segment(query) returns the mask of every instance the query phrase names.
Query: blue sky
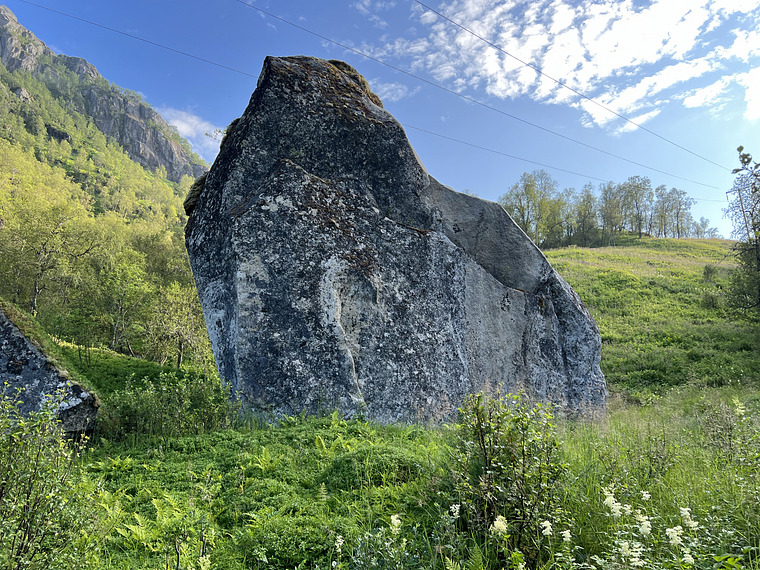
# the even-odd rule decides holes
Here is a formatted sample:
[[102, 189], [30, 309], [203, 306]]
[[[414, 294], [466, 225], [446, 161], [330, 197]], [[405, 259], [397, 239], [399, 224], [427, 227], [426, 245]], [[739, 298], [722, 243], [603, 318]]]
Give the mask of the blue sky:
[[[216, 142], [203, 134], [225, 126], [245, 110], [265, 55], [308, 55], [346, 60], [362, 73], [398, 120], [405, 124], [410, 141], [433, 176], [456, 189], [495, 200], [525, 172], [544, 167], [563, 187], [581, 189], [586, 182], [623, 181], [631, 175], [649, 176], [653, 184], [684, 189], [697, 201], [692, 210], [695, 218], [706, 217], [728, 238], [732, 227], [722, 215], [726, 191], [731, 189], [739, 144], [760, 157], [760, 0], [424, 0], [435, 13], [414, 0], [214, 0], [161, 0], [122, 2], [95, 0], [35, 0], [36, 6], [20, 0], [5, 0], [20, 22], [56, 51], [88, 59], [109, 81], [139, 92], [187, 137], [202, 156], [213, 161]], [[44, 9], [41, 5], [235, 69], [226, 69]], [[616, 112], [658, 136], [617, 117]], [[477, 148], [448, 139], [457, 139], [489, 150]], [[543, 76], [516, 59], [542, 70]], [[282, 20], [315, 32], [319, 37]], [[557, 79], [575, 91], [560, 86]]]

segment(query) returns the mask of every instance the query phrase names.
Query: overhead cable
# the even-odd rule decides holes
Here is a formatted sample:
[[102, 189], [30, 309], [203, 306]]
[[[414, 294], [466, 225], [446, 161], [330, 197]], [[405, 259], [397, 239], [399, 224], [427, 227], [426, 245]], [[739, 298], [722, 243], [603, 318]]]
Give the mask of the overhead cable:
[[712, 164], [724, 170], [732, 170], [669, 139], [632, 120], [599, 102], [580, 91], [553, 77], [546, 73], [539, 67], [516, 56], [484, 37], [419, 0], [413, 0], [418, 4], [424, 8], [485, 43], [496, 50], [520, 63], [520, 64], [533, 70], [542, 76], [552, 81], [561, 87], [567, 89], [589, 102], [612, 114], [628, 123], [694, 156]]
[[[687, 178], [635, 161], [567, 136], [502, 110], [463, 94], [386, 62], [378, 58], [295, 23], [261, 8], [249, 4], [243, 0], [232, 0], [238, 3], [330, 43], [443, 91], [477, 105], [558, 137], [617, 159], [667, 176], [704, 187], [721, 190], [715, 186]], [[259, 76], [178, 49], [77, 16], [27, 0], [17, 1], [51, 12], [163, 49], [242, 75], [256, 79]], [[485, 150], [534, 164], [542, 164], [531, 160], [506, 154], [486, 147], [480, 147]], [[418, 128], [412, 128], [475, 147], [479, 146]], [[549, 168], [574, 174], [579, 174], [557, 167], [542, 165]], [[602, 180], [596, 177], [587, 177], [596, 180]]]
[[555, 136], [634, 165], [694, 184], [719, 190], [720, 188], [673, 174], [668, 172], [621, 156], [557, 132], [512, 114], [471, 97], [463, 94], [384, 61], [367, 53], [316, 32], [259, 7], [250, 4], [243, 0], [232, 0], [258, 12], [326, 41], [408, 76], [467, 101], [503, 115]]

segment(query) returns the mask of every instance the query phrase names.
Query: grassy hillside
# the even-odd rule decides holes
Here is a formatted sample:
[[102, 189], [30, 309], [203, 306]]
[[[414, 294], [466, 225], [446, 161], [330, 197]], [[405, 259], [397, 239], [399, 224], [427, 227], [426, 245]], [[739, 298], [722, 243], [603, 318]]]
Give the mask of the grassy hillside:
[[[126, 379], [119, 369], [138, 371], [127, 357], [96, 351], [79, 373], [100, 375], [105, 421], [98, 437], [80, 463], [78, 474], [91, 515], [77, 540], [91, 545], [83, 562], [87, 568], [344, 569], [395, 568], [485, 569], [558, 568], [738, 569], [760, 567], [760, 438], [756, 325], [723, 307], [722, 291], [731, 263], [727, 241], [634, 240], [625, 246], [598, 250], [566, 249], [549, 252], [548, 257], [583, 297], [600, 326], [604, 340], [602, 364], [614, 395], [607, 419], [593, 423], [556, 420], [545, 409], [472, 401], [456, 427], [384, 426], [337, 417], [287, 418], [275, 427], [261, 418], [243, 417], [226, 405], [214, 379], [190, 375], [183, 380], [156, 368], [145, 382]], [[76, 348], [67, 344], [61, 352], [78, 359]]]
[[668, 387], [685, 385], [720, 386], [751, 382], [760, 376], [757, 323], [727, 308], [724, 297], [729, 273], [734, 267], [730, 240], [630, 239], [623, 246], [594, 249], [568, 248], [546, 252], [550, 262], [577, 291], [598, 323], [603, 341], [602, 367], [609, 384], [629, 394], [659, 392]]

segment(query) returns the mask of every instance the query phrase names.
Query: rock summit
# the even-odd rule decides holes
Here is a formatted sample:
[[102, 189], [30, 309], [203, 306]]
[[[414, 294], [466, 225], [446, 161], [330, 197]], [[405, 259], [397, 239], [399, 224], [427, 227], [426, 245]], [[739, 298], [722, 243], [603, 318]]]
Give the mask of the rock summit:
[[428, 175], [399, 124], [386, 110], [360, 74], [346, 63], [306, 57], [267, 58], [246, 112], [229, 127], [213, 168], [195, 184], [185, 204], [190, 218], [186, 230], [187, 245], [219, 372], [247, 407], [277, 416], [338, 410], [346, 416], [360, 415], [383, 422], [452, 420], [467, 393], [522, 392], [574, 412], [604, 408], [607, 389], [599, 366], [601, 341], [597, 326], [578, 296], [547, 262], [546, 258], [498, 204], [456, 192]]

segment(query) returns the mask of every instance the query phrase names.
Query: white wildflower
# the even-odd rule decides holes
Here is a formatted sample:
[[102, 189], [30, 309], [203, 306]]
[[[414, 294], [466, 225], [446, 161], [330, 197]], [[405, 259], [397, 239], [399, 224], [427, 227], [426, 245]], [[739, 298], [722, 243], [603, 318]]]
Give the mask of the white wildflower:
[[340, 535], [336, 536], [335, 545], [336, 551], [340, 554], [342, 551], [342, 547], [344, 543], [344, 538]]
[[646, 520], [642, 521], [639, 527], [639, 531], [641, 535], [645, 537], [650, 535], [651, 533], [651, 523], [649, 520]]
[[680, 546], [683, 542], [681, 535], [684, 529], [679, 525], [672, 528], [667, 528], [665, 531], [671, 545], [674, 546]]
[[643, 552], [643, 544], [636, 542], [623, 541], [620, 545], [620, 553], [622, 558], [626, 559], [631, 566], [639, 568], [645, 566], [645, 562], [642, 558]]
[[684, 526], [685, 526], [691, 530], [695, 530], [699, 525], [699, 523], [693, 520], [691, 517], [690, 509], [681, 507], [680, 512]]
[[400, 517], [396, 514], [395, 514], [391, 516], [391, 531], [394, 535], [398, 535], [400, 531], [401, 523]]
[[502, 515], [498, 515], [495, 520], [491, 527], [491, 531], [498, 536], [502, 536], [506, 534], [508, 529], [506, 520]]
[[460, 513], [461, 505], [459, 504], [452, 504], [450, 508], [450, 513], [453, 518], [456, 519], [459, 517]]
[[546, 520], [542, 522], [541, 521], [542, 533], [545, 536], [552, 536], [552, 525], [550, 521]]
[[686, 549], [683, 555], [682, 561], [686, 564], [690, 565], [694, 565], [695, 562], [694, 559], [690, 553], [688, 549]]
[[562, 538], [564, 542], [570, 542], [571, 540], [571, 530], [567, 529], [561, 532]]
[[612, 516], [617, 518], [621, 516], [623, 507], [620, 503], [618, 503], [614, 496], [614, 487], [604, 487], [602, 490], [605, 496], [604, 505], [609, 508]]
[[651, 496], [651, 494], [647, 491], [641, 491], [642, 500], [645, 501], [646, 501], [650, 500]]
[[622, 509], [625, 515], [630, 515], [632, 512], [632, 508], [630, 505], [626, 504], [622, 506]]

